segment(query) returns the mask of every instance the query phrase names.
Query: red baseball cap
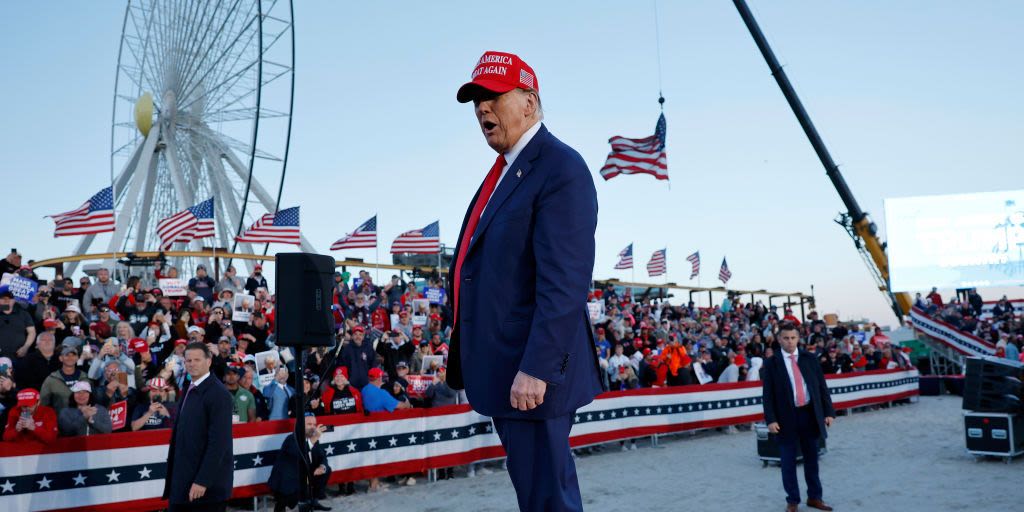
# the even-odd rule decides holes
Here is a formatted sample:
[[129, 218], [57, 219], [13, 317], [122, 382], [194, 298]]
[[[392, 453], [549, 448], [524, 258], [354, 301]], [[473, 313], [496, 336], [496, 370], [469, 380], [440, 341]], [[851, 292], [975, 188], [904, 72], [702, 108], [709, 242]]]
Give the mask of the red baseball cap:
[[141, 353], [149, 352], [149, 347], [145, 339], [136, 337], [138, 338], [132, 338], [129, 343], [130, 346], [133, 351]]
[[48, 318], [48, 319], [43, 320], [43, 325], [45, 329], [55, 328], [58, 324], [57, 320]]
[[180, 345], [187, 345], [188, 343], [188, 341], [184, 339], [179, 339], [181, 338], [174, 340], [174, 344], [175, 346]]
[[352, 332], [361, 332], [365, 333], [365, 328], [361, 325], [354, 325], [356, 326], [352, 327]]
[[346, 379], [348, 379], [348, 368], [345, 366], [340, 366], [336, 368], [334, 372], [334, 376], [336, 376], [340, 374], [345, 376]]
[[456, 94], [458, 102], [465, 103], [473, 100], [481, 90], [502, 94], [517, 88], [532, 89], [539, 92], [539, 84], [534, 70], [515, 54], [491, 51], [487, 51], [479, 59], [471, 75], [471, 81], [461, 86]]
[[40, 399], [39, 392], [35, 389], [31, 388], [27, 388], [17, 393], [17, 407], [31, 407], [37, 404]]
[[368, 376], [370, 380], [375, 380], [381, 378], [384, 374], [383, 370], [379, 368], [371, 368], [368, 372]]

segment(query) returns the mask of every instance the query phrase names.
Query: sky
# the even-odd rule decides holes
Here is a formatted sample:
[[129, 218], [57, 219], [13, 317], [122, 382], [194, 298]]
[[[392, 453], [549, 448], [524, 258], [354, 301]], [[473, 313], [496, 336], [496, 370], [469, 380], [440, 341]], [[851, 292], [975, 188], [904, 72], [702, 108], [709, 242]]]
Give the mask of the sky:
[[[731, 2], [706, 0], [659, 2], [660, 74], [653, 2], [587, 1], [492, 3], [468, 2], [295, 2], [296, 78], [292, 142], [281, 207], [302, 206], [303, 232], [319, 252], [377, 212], [383, 257], [396, 235], [440, 219], [442, 242], [453, 246], [468, 203], [493, 160], [468, 105], [456, 103], [455, 94], [485, 49], [518, 53], [537, 71], [547, 128], [582, 154], [595, 177], [600, 207], [594, 277], [631, 279], [631, 272], [613, 270], [618, 251], [633, 242], [637, 281], [650, 281], [642, 267], [655, 249], [668, 248], [668, 281], [692, 285], [685, 256], [699, 249], [703, 261], [700, 285], [717, 285], [718, 264], [726, 256], [733, 275], [729, 288], [815, 292], [819, 311], [893, 324], [895, 319], [846, 233], [833, 222], [842, 204]], [[1017, 152], [1024, 130], [1021, 20], [1024, 3], [1009, 1], [750, 1], [751, 8], [860, 204], [885, 233], [883, 198], [1020, 189], [1022, 172]], [[0, 123], [0, 171], [7, 185], [3, 239], [32, 260], [71, 254], [76, 238], [52, 238], [53, 222], [43, 216], [73, 209], [109, 182], [111, 101], [125, 3], [56, 1], [47, 3], [8, 3], [1, 7], [0, 60], [6, 64], [0, 90], [6, 122]], [[647, 176], [624, 176], [606, 182], [598, 176], [612, 135], [650, 136], [657, 118], [659, 83], [665, 102], [670, 185]], [[374, 260], [373, 249], [331, 254]], [[100, 235], [92, 253], [105, 248], [108, 235]]]

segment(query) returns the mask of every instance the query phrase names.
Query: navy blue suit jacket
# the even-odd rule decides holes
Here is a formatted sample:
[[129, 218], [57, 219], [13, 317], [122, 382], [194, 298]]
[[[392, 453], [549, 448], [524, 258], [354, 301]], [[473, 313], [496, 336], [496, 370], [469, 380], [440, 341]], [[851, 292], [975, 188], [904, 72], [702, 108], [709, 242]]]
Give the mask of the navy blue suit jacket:
[[[780, 350], [765, 362], [762, 378], [763, 388], [763, 406], [766, 423], [778, 422], [781, 428], [778, 436], [788, 439], [795, 439], [797, 426], [796, 406], [793, 395], [793, 388], [785, 366], [788, 362], [783, 358], [784, 351]], [[821, 366], [814, 355], [799, 348], [797, 364], [806, 385], [821, 436], [828, 437], [824, 417], [835, 417], [834, 409]]]
[[192, 484], [197, 483], [206, 487], [205, 495], [194, 503], [217, 503], [227, 501], [232, 494], [233, 480], [232, 413], [233, 405], [231, 396], [224, 385], [211, 373], [199, 386], [190, 392], [182, 407], [182, 400], [178, 401], [179, 412], [173, 427], [168, 453], [167, 472], [163, 497], [173, 504], [189, 504], [188, 494]]
[[[287, 436], [283, 442], [272, 469], [268, 484], [273, 492], [283, 495], [299, 494], [300, 489], [299, 466], [302, 456], [299, 445], [296, 441], [295, 434], [293, 433]], [[314, 470], [321, 465], [326, 466], [326, 475], [330, 474], [331, 470], [326, 452], [318, 441], [313, 446], [309, 453], [311, 462], [309, 470], [311, 478]]]
[[[587, 312], [586, 301], [592, 278], [598, 205], [592, 176], [581, 156], [541, 127], [512, 164], [490, 198], [462, 262], [452, 261], [452, 269], [462, 263], [458, 318], [449, 345], [447, 383], [455, 389], [465, 388], [469, 402], [476, 411], [487, 416], [522, 419], [546, 419], [565, 415], [592, 401], [601, 390], [593, 333]], [[518, 371], [548, 382], [544, 403], [531, 411], [518, 411], [510, 406], [510, 389]], [[459, 238], [459, 242], [480, 190], [469, 205]], [[456, 258], [462, 248], [455, 247]]]

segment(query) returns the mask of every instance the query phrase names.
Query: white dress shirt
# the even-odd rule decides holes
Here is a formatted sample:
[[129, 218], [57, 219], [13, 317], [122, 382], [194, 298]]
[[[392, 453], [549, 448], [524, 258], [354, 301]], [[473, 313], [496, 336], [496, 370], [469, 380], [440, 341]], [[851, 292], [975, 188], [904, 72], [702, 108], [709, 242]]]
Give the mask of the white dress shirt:
[[[799, 352], [798, 350], [791, 354], [783, 350], [782, 353], [784, 359], [784, 363], [790, 382], [793, 395], [794, 404], [798, 404], [796, 387], [796, 383], [792, 367], [794, 357], [798, 362], [799, 356]], [[806, 382], [806, 377], [801, 372], [803, 393], [808, 405], [810, 402], [810, 398]]]
[[[506, 160], [506, 164], [503, 169], [495, 186], [495, 192], [501, 183], [511, 166], [524, 148], [529, 143], [539, 130], [542, 124], [539, 120], [532, 126], [531, 126], [509, 150], [503, 154]], [[487, 205], [485, 205], [483, 210], [481, 210], [481, 217], [486, 209]]]
[[199, 378], [193, 381], [192, 380], [192, 385], [196, 387], [197, 387], [210, 376], [211, 372], [207, 372], [206, 374]]

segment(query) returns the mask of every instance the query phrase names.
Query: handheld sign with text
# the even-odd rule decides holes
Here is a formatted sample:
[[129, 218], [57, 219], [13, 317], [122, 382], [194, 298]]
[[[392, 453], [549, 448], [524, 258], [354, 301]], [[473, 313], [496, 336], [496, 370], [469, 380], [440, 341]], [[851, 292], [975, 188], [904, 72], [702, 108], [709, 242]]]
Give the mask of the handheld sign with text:
[[38, 290], [39, 285], [36, 281], [9, 273], [5, 273], [0, 280], [0, 292], [9, 291], [13, 294], [15, 299], [23, 301], [31, 301], [36, 294]]
[[442, 288], [428, 288], [424, 291], [424, 295], [429, 302], [429, 304], [441, 304], [445, 295], [445, 290]]
[[255, 354], [259, 388], [261, 389], [274, 381], [276, 372], [280, 365], [280, 361], [278, 356], [278, 352], [273, 349], [268, 351], [260, 352]]
[[417, 398], [423, 398], [425, 394], [426, 389], [430, 386], [433, 381], [433, 377], [424, 375], [408, 375], [404, 378], [408, 381], [407, 393], [410, 397]]
[[113, 431], [119, 430], [124, 427], [126, 423], [128, 406], [126, 401], [121, 401], [114, 404], [112, 404], [108, 410], [110, 417]]
[[164, 296], [172, 297], [185, 296], [187, 295], [187, 289], [183, 280], [176, 278], [162, 278], [157, 281]]

